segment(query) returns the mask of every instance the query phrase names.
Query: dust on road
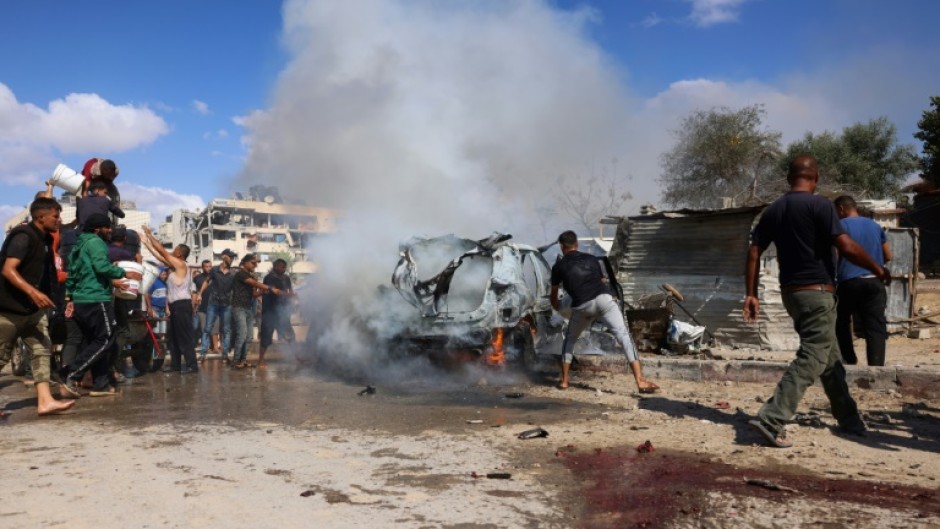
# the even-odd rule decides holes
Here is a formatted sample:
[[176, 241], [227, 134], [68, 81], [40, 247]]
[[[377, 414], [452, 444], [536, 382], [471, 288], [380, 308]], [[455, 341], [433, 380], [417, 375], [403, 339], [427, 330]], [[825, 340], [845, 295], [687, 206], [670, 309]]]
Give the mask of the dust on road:
[[[822, 390], [811, 387], [800, 411], [817, 419], [790, 428], [796, 447], [785, 451], [762, 447], [744, 422], [770, 393], [773, 385], [667, 381], [664, 393], [650, 397], [635, 395], [632, 381], [619, 374], [578, 374], [576, 387], [563, 392], [519, 374], [483, 371], [408, 380], [389, 386], [375, 380], [336, 380], [275, 362], [268, 370], [231, 371], [212, 361], [198, 376], [152, 374], [123, 386], [120, 397], [81, 400], [69, 416], [39, 419], [33, 415], [34, 397], [13, 377], [0, 377], [0, 395], [13, 415], [0, 424], [0, 482], [5, 500], [0, 506], [0, 526], [137, 527], [460, 527], [786, 527], [819, 524], [829, 527], [940, 527], [936, 503], [940, 433], [938, 403], [907, 400], [901, 393], [856, 392], [862, 411], [881, 420], [867, 439], [834, 436]], [[761, 478], [799, 492], [780, 492], [745, 484], [746, 477]], [[538, 425], [548, 430], [549, 437], [520, 440], [515, 435]], [[634, 448], [648, 440], [656, 451], [639, 455]], [[835, 494], [856, 482], [859, 493]], [[510, 475], [510, 479], [487, 479], [486, 475]], [[368, 384], [376, 393], [358, 395]]]

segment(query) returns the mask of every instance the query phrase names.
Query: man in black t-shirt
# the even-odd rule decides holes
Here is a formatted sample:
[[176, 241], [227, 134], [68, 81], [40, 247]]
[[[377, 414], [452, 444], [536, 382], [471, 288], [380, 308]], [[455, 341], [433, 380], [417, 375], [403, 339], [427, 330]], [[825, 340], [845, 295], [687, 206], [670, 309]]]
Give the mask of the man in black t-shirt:
[[[31, 222], [15, 227], [7, 236], [0, 251], [0, 355], [0, 370], [9, 361], [17, 339], [21, 339], [31, 352], [31, 365], [37, 393], [37, 411], [40, 416], [62, 412], [74, 406], [74, 400], [58, 401], [52, 396], [50, 387], [51, 367], [51, 341], [48, 334], [47, 310], [55, 307], [52, 298], [52, 283], [57, 281], [52, 254], [52, 232], [59, 229], [61, 206], [52, 198], [40, 197], [30, 205]], [[62, 384], [59, 392], [74, 398], [81, 396]], [[0, 417], [5, 414], [0, 409]]]
[[295, 337], [290, 319], [290, 304], [293, 293], [291, 279], [287, 273], [287, 262], [283, 259], [277, 259], [273, 264], [272, 270], [263, 280], [264, 284], [277, 288], [284, 293], [279, 296], [272, 293], [263, 295], [262, 304], [261, 326], [259, 333], [259, 353], [258, 368], [264, 367], [264, 358], [267, 348], [272, 345], [274, 332], [278, 332], [278, 339], [289, 344], [293, 344]]
[[251, 322], [254, 309], [253, 299], [256, 290], [277, 296], [282, 292], [278, 289], [260, 282], [254, 277], [254, 272], [257, 267], [258, 259], [255, 254], [246, 254], [243, 258], [238, 269], [234, 275], [231, 300], [234, 332], [233, 349], [233, 368], [242, 368], [247, 367], [247, 354], [250, 341]]
[[553, 266], [551, 274], [551, 302], [554, 309], [560, 310], [559, 287], [564, 286], [565, 291], [571, 298], [572, 313], [568, 325], [562, 349], [562, 358], [561, 379], [558, 385], [559, 389], [566, 389], [570, 384], [569, 375], [575, 342], [583, 331], [587, 329], [597, 320], [602, 320], [618, 339], [627, 358], [640, 392], [645, 393], [653, 393], [659, 389], [657, 385], [644, 378], [634, 343], [625, 324], [623, 313], [611, 294], [600, 260], [592, 255], [579, 252], [577, 236], [573, 231], [566, 231], [560, 235], [558, 240], [564, 257]]
[[[231, 345], [231, 296], [234, 274], [231, 264], [237, 254], [228, 248], [221, 253], [222, 263], [210, 270], [208, 277], [196, 295], [196, 299], [199, 300], [208, 295], [208, 304], [206, 314], [206, 324], [203, 330], [203, 341], [199, 361], [205, 360], [210, 340], [209, 332], [218, 318], [220, 323], [223, 362], [228, 363], [228, 355]], [[211, 292], [206, 291], [211, 287]]]
[[[211, 295], [211, 287], [206, 291], [206, 295], [198, 300], [196, 294], [200, 291], [203, 284], [208, 278], [212, 268], [211, 261], [207, 260], [203, 260], [201, 264], [201, 272], [193, 276], [193, 310], [194, 314], [193, 323], [194, 330], [198, 340], [201, 341], [206, 318], [206, 311], [208, 304], [208, 300]], [[213, 342], [218, 341], [218, 324], [216, 323], [210, 332]]]
[[797, 354], [775, 389], [774, 396], [764, 404], [750, 424], [773, 446], [788, 447], [793, 445], [786, 437], [785, 424], [792, 418], [805, 391], [816, 379], [820, 379], [842, 432], [863, 436], [866, 429], [845, 380], [845, 372], [836, 342], [835, 329], [836, 316], [834, 247], [848, 260], [865, 268], [886, 282], [890, 282], [890, 274], [871, 259], [866, 252], [844, 232], [833, 203], [815, 193], [819, 176], [816, 160], [810, 155], [799, 155], [791, 161], [787, 177], [791, 191], [771, 204], [763, 213], [753, 233], [746, 264], [746, 296], [743, 315], [747, 322], [756, 322], [759, 314], [758, 291], [760, 256], [772, 242], [776, 245], [780, 269], [780, 284], [783, 303], [800, 337], [800, 344]]

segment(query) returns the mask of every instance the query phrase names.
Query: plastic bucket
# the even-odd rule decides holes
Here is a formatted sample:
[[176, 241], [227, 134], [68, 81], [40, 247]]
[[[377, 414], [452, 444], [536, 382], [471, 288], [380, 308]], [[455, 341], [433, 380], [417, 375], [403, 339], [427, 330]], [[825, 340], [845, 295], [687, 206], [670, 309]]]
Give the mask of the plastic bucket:
[[56, 167], [52, 174], [50, 181], [52, 184], [74, 194], [78, 194], [85, 179], [83, 175], [60, 163]]
[[[122, 289], [116, 288], [114, 290], [114, 295], [118, 298], [128, 300], [133, 300], [137, 298], [140, 290], [140, 280], [130, 279], [124, 279], [127, 283], [127, 287]], [[134, 261], [121, 261], [116, 264], [125, 270], [125, 272], [136, 272], [142, 275], [144, 273], [144, 269], [143, 265]]]
[[159, 267], [153, 264], [146, 262], [142, 263], [143, 271], [143, 279], [140, 286], [140, 293], [148, 293], [158, 277], [160, 272]]

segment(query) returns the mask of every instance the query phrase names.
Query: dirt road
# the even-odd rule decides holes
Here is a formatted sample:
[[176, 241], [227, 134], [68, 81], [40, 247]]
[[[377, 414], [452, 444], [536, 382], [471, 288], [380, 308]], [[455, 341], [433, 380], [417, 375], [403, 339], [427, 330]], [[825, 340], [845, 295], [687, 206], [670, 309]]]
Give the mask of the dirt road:
[[[0, 527], [251, 527], [449, 527], [940, 527], [940, 463], [940, 402], [907, 399], [902, 393], [855, 392], [873, 430], [867, 438], [844, 438], [834, 434], [825, 396], [818, 387], [811, 388], [803, 402], [801, 423], [789, 428], [796, 446], [785, 450], [763, 448], [744, 422], [772, 392], [773, 385], [663, 381], [662, 394], [640, 397], [629, 379], [619, 374], [575, 374], [576, 387], [560, 392], [547, 380], [531, 380], [518, 373], [478, 371], [420, 376], [391, 385], [379, 380], [336, 380], [275, 361], [267, 370], [230, 371], [211, 361], [199, 375], [148, 375], [124, 385], [119, 397], [83, 398], [70, 415], [39, 419], [34, 416], [34, 395], [17, 378], [0, 376], [0, 400], [12, 414], [0, 423]], [[541, 425], [549, 436], [520, 441], [517, 433]], [[653, 451], [636, 451], [648, 440]], [[358, 395], [370, 384], [376, 392]]]

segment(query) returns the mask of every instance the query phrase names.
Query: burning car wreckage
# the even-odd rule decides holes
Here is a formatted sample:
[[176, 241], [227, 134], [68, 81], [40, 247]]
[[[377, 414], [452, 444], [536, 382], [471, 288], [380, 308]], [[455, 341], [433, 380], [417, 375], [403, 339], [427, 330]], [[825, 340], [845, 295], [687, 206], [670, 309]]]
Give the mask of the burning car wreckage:
[[[392, 284], [401, 296], [416, 309], [393, 339], [392, 348], [401, 353], [428, 355], [433, 361], [454, 362], [478, 361], [486, 365], [520, 364], [533, 369], [540, 355], [560, 355], [566, 320], [552, 310], [550, 299], [550, 268], [542, 252], [547, 249], [509, 241], [512, 235], [495, 233], [486, 239], [472, 240], [449, 235], [433, 238], [414, 238], [400, 245], [400, 259], [392, 276]], [[596, 340], [595, 334], [607, 334], [603, 328], [594, 327], [581, 338], [588, 344]], [[425, 279], [420, 275], [423, 270], [441, 271]], [[586, 347], [579, 339], [579, 349]]]

